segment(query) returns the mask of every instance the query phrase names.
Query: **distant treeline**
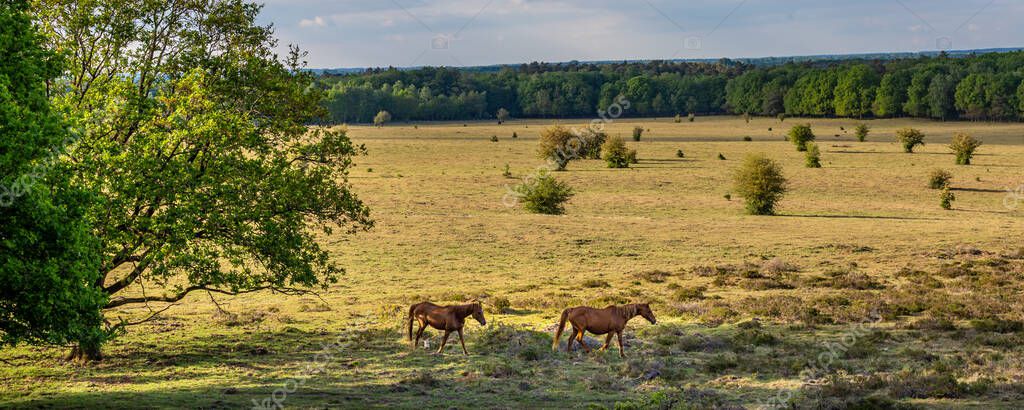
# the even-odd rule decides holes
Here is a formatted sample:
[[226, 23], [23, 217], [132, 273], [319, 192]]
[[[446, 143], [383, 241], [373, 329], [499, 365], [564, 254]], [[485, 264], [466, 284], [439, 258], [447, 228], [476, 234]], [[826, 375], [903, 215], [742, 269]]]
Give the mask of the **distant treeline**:
[[1017, 121], [1024, 116], [1024, 51], [952, 58], [944, 56], [884, 61], [823, 61], [760, 67], [725, 59], [712, 63], [661, 62], [602, 64], [571, 63], [565, 64], [530, 63], [496, 72], [472, 72], [454, 68], [428, 67], [412, 70], [374, 69], [358, 74], [320, 76], [320, 85], [328, 90], [325, 102], [333, 122], [370, 122], [380, 110], [390, 111], [393, 120], [461, 120], [494, 118], [499, 108], [506, 108], [514, 118], [554, 118], [594, 116], [599, 108], [608, 107], [618, 95], [624, 95], [632, 104], [625, 116], [666, 116], [694, 114], [730, 114], [861, 117], [920, 117], [924, 118]]

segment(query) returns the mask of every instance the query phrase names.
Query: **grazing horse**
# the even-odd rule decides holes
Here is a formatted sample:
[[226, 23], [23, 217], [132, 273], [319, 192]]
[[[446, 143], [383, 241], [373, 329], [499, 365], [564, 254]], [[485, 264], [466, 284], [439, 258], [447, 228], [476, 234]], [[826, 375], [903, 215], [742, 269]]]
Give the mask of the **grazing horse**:
[[[412, 305], [409, 310], [408, 335], [414, 349], [417, 345], [427, 325], [439, 330], [444, 330], [444, 335], [440, 347], [436, 353], [441, 355], [451, 331], [457, 331], [464, 354], [468, 355], [463, 338], [463, 328], [466, 317], [471, 316], [482, 325], [487, 325], [482, 306], [479, 302], [473, 301], [473, 303], [463, 305], [441, 306], [428, 302], [424, 302]], [[413, 341], [413, 323], [414, 319], [420, 323]]]
[[601, 350], [605, 350], [609, 347], [613, 335], [617, 333], [620, 357], [624, 357], [622, 341], [622, 333], [628, 321], [637, 316], [642, 316], [652, 324], [656, 324], [656, 318], [648, 304], [629, 304], [620, 306], [613, 305], [600, 309], [585, 307], [578, 307], [568, 308], [563, 311], [555, 334], [552, 348], [557, 351], [559, 342], [567, 320], [571, 323], [573, 330], [573, 336], [568, 340], [567, 351], [571, 351], [575, 339], [589, 354], [590, 348], [583, 342], [584, 333], [588, 331], [597, 335], [607, 334], [605, 343]]

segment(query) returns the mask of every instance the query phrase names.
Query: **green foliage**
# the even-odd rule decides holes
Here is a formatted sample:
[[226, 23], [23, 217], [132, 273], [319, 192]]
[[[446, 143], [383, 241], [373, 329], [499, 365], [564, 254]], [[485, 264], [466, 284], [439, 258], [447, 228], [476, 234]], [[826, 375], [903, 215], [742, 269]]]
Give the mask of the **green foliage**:
[[688, 116], [688, 121], [691, 122], [695, 122], [695, 114], [691, 113], [689, 113]]
[[975, 152], [983, 143], [967, 133], [957, 133], [953, 138], [952, 142], [949, 147], [956, 154], [956, 165], [971, 165], [971, 160]]
[[92, 234], [84, 215], [95, 199], [89, 192], [71, 184], [70, 175], [63, 172], [58, 155], [75, 138], [65, 128], [56, 112], [51, 110], [47, 97], [47, 84], [61, 74], [61, 60], [42, 46], [44, 40], [31, 24], [27, 2], [0, 2], [0, 56], [4, 56], [4, 63], [0, 67], [0, 165], [0, 283], [0, 347], [23, 343], [61, 345], [77, 342], [89, 342], [89, 358], [97, 357], [99, 344], [110, 335], [103, 327], [102, 307], [107, 303], [107, 295], [94, 285], [99, 278], [100, 243]]
[[499, 140], [497, 136], [496, 135], [492, 135], [490, 138], [490, 141], [493, 142], [498, 142]]
[[511, 178], [512, 177], [512, 173], [510, 169], [510, 166], [507, 162], [504, 167], [502, 175], [507, 178]]
[[581, 142], [581, 146], [580, 155], [588, 159], [601, 159], [602, 146], [608, 138], [607, 133], [590, 128], [585, 128], [578, 136]]
[[607, 164], [608, 168], [628, 168], [630, 161], [630, 151], [633, 151], [632, 156], [635, 157], [635, 150], [631, 150], [627, 148], [625, 142], [621, 137], [616, 136], [608, 139], [604, 143], [601, 148], [602, 158]]
[[512, 139], [517, 139], [518, 137], [517, 132], [514, 131], [512, 135]]
[[676, 114], [674, 118], [674, 122], [676, 123], [680, 123], [682, 122], [682, 118], [680, 114]]
[[807, 151], [807, 143], [815, 140], [815, 137], [809, 124], [799, 124], [793, 127], [792, 127], [788, 134], [788, 139], [796, 146], [798, 151]]
[[855, 127], [855, 134], [859, 142], [865, 142], [868, 135], [870, 131], [870, 127], [867, 124], [861, 123]]
[[786, 114], [784, 113], [779, 113], [777, 116], [779, 122], [784, 122], [786, 118]]
[[929, 178], [928, 187], [931, 189], [944, 189], [950, 186], [950, 182], [954, 176], [950, 172], [942, 169], [935, 169], [929, 174]]
[[805, 166], [809, 168], [821, 168], [820, 157], [820, 151], [818, 145], [814, 143], [807, 143], [807, 150], [805, 153]]
[[375, 126], [382, 127], [388, 122], [390, 122], [392, 118], [391, 114], [387, 110], [382, 110], [374, 117], [373, 122]]
[[949, 187], [944, 187], [940, 193], [940, 206], [944, 209], [948, 210], [952, 209], [952, 203], [957, 199], [954, 193], [950, 191]]
[[834, 107], [836, 115], [847, 117], [861, 117], [871, 113], [876, 91], [880, 81], [879, 75], [869, 66], [865, 64], [857, 64], [848, 68], [839, 76], [834, 93]]
[[640, 139], [644, 131], [644, 127], [637, 126], [633, 128], [632, 133], [632, 137], [634, 141], [640, 141]]
[[746, 211], [753, 215], [769, 215], [774, 214], [776, 204], [785, 194], [787, 187], [787, 182], [782, 173], [781, 166], [776, 162], [762, 155], [748, 155], [734, 175], [733, 191], [744, 198]]
[[684, 150], [678, 149], [675, 155], [676, 155], [677, 158], [684, 158], [685, 156]]
[[564, 203], [574, 195], [573, 190], [565, 183], [557, 180], [546, 171], [541, 171], [536, 177], [525, 181], [513, 188], [528, 212], [557, 215], [564, 213]]
[[903, 128], [896, 131], [896, 139], [898, 143], [900, 143], [906, 153], [913, 153], [914, 148], [920, 145], [924, 145], [924, 141], [925, 135], [919, 130], [912, 128]]

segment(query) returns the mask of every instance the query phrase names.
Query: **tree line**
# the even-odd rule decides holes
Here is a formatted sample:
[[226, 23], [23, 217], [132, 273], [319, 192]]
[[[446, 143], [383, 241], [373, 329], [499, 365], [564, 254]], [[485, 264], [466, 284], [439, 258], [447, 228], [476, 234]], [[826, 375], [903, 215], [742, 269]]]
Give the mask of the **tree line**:
[[533, 63], [486, 72], [444, 67], [426, 67], [410, 70], [392, 68], [368, 70], [359, 74], [321, 75], [316, 83], [326, 92], [324, 103], [330, 114], [329, 120], [336, 123], [369, 123], [380, 110], [387, 110], [395, 120], [465, 120], [494, 118], [499, 109], [505, 109], [515, 118], [558, 118], [590, 116], [622, 94], [633, 104], [628, 116], [671, 116], [681, 114], [722, 114], [781, 115], [866, 118], [911, 117], [941, 119], [1016, 121], [1024, 117], [1024, 51], [951, 57], [946, 55], [895, 60], [794, 62], [765, 67], [724, 59], [711, 63], [666, 62], [659, 61], [606, 64], [568, 63], [561, 64]]

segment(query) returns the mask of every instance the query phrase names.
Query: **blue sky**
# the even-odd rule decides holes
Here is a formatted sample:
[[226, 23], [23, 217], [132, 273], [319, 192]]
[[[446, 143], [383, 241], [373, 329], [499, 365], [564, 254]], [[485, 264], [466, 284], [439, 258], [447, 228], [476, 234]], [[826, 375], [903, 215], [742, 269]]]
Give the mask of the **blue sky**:
[[454, 66], [549, 61], [745, 57], [983, 48], [1024, 46], [1024, 1], [1016, 0], [818, 0], [694, 0], [690, 1], [644, 0], [265, 0], [260, 22], [273, 24], [283, 47], [293, 43], [308, 51], [310, 68], [343, 67], [441, 65]]

